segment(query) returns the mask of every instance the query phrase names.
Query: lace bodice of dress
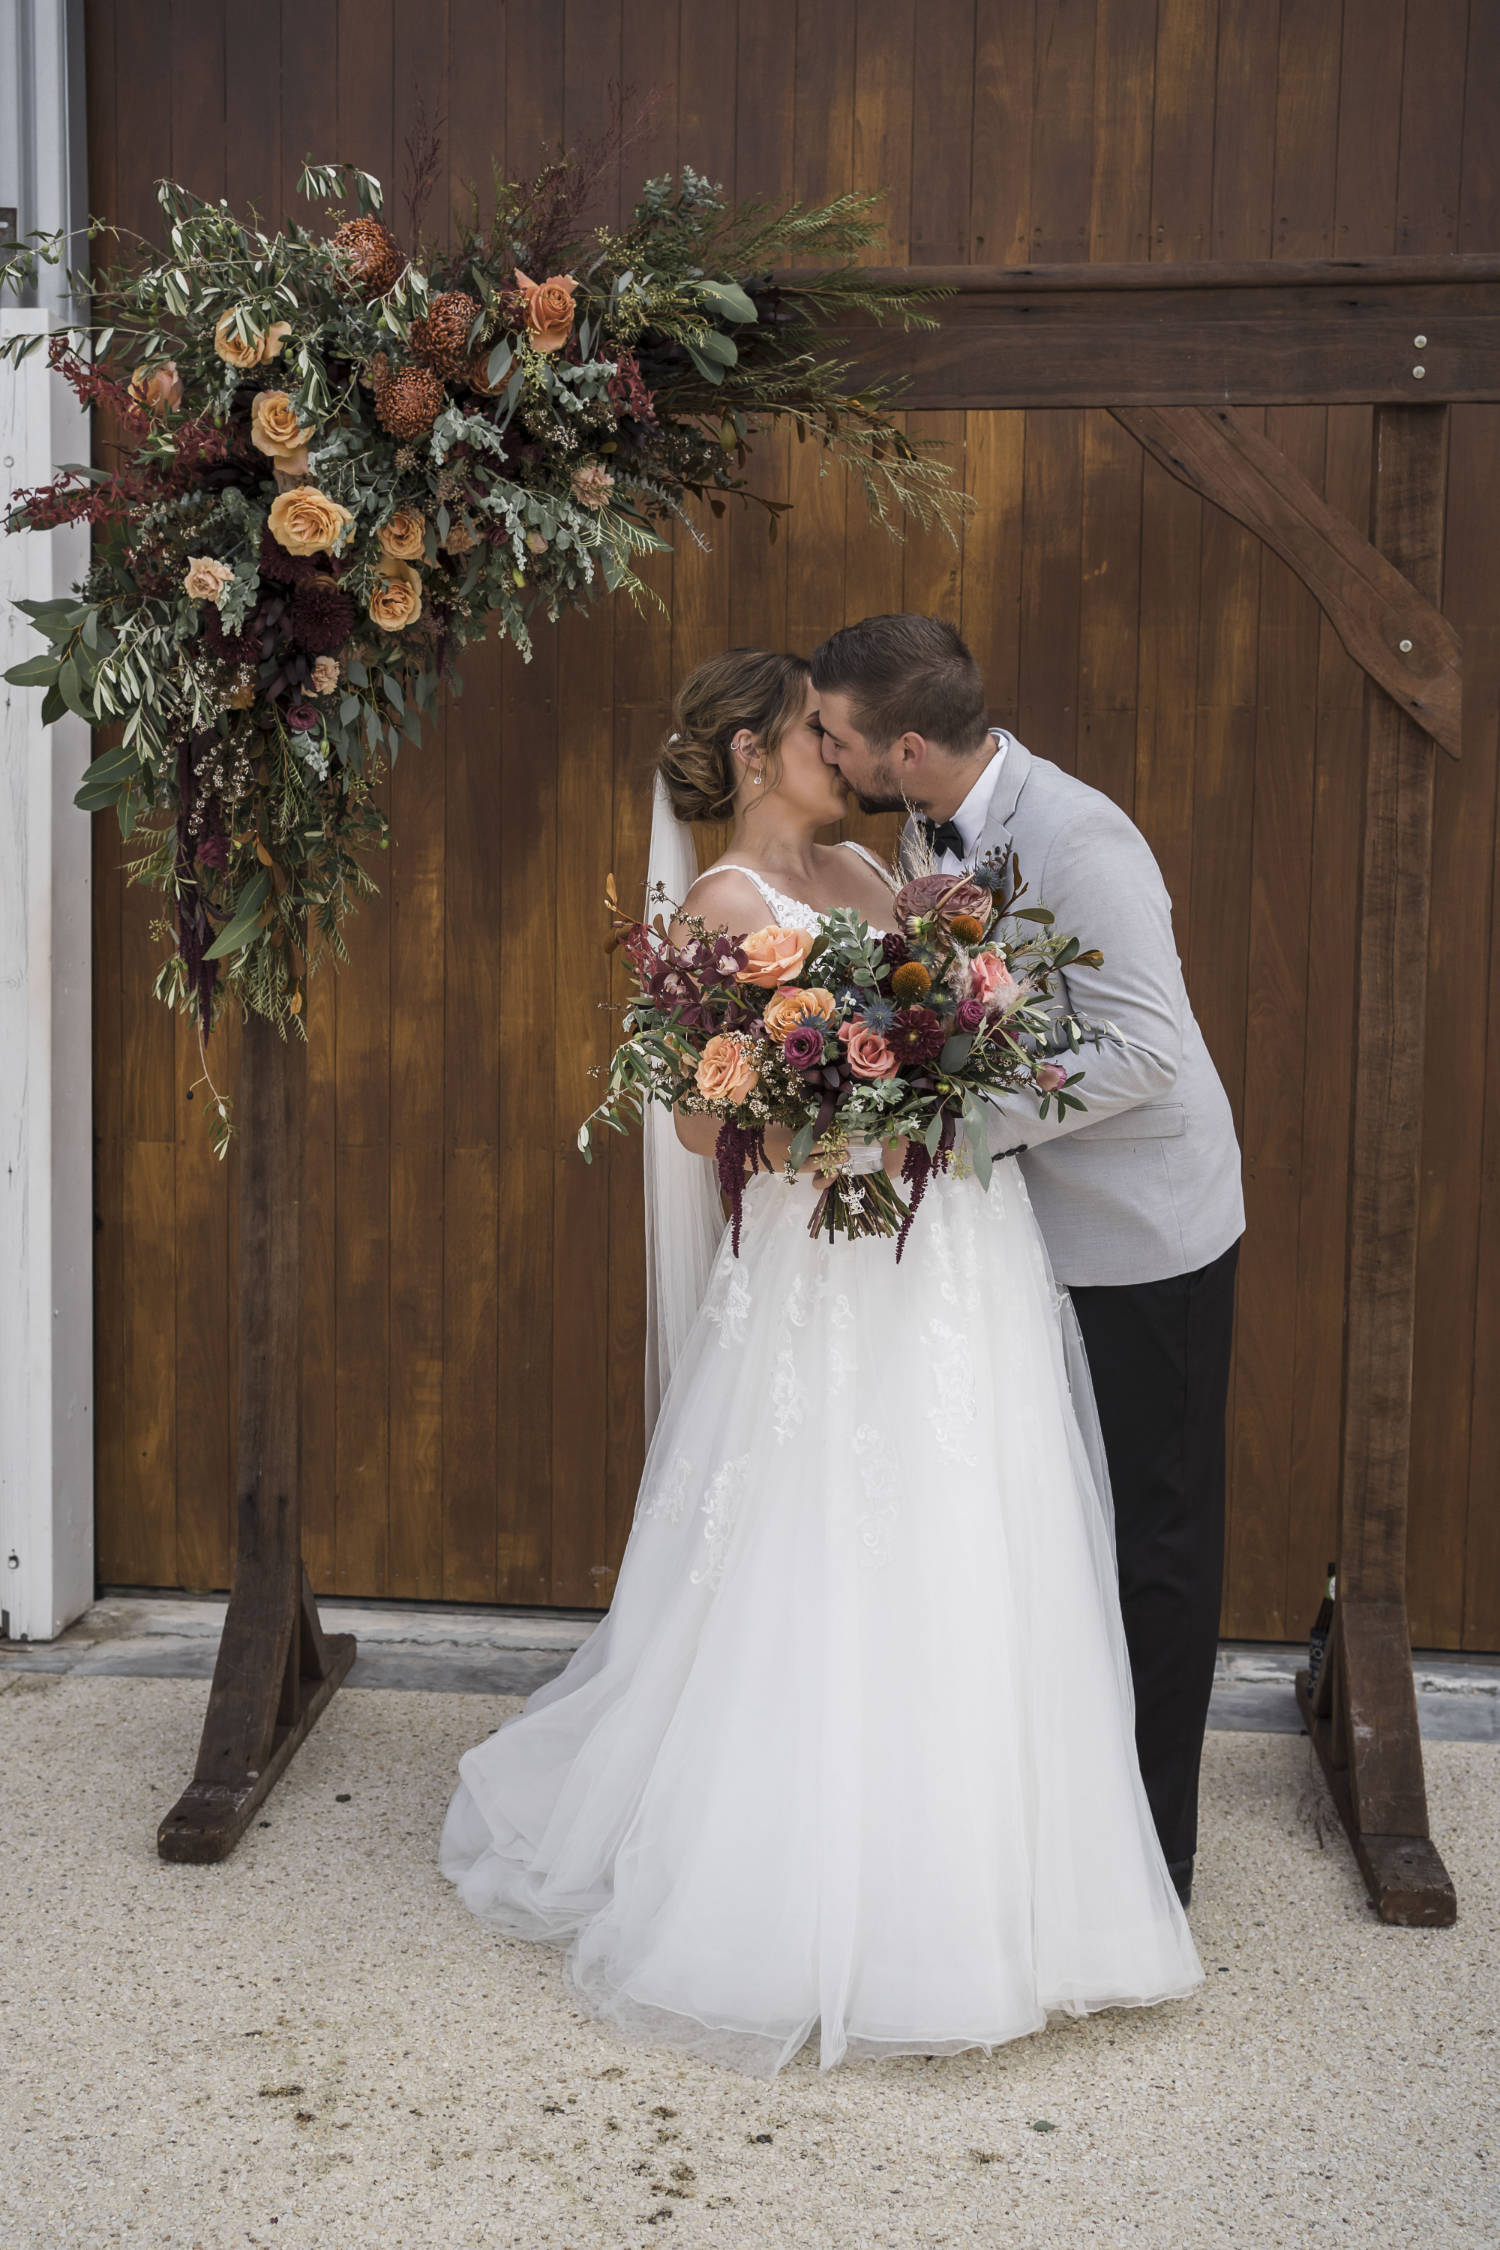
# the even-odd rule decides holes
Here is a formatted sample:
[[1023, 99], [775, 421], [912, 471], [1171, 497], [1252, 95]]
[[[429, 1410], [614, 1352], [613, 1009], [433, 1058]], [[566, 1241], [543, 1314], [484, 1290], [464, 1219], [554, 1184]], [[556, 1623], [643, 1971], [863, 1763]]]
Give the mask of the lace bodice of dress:
[[[751, 882], [763, 898], [777, 926], [816, 933], [825, 913], [809, 903], [782, 892], [754, 870], [740, 863], [722, 862], [713, 872], [739, 872]], [[889, 872], [875, 855], [852, 839], [845, 839], [839, 847], [854, 851], [889, 882]], [[872, 934], [879, 936], [886, 934], [883, 929], [871, 923]]]

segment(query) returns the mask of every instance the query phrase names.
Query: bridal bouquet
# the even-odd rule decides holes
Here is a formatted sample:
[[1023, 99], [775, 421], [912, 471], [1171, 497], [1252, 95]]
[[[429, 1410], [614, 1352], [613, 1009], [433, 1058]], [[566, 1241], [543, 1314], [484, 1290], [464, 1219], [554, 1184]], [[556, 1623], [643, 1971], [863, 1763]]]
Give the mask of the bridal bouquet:
[[[1077, 1017], [1057, 1017], [1047, 1004], [1058, 971], [1074, 961], [1097, 967], [1103, 957], [1057, 931], [1045, 906], [1026, 907], [1014, 854], [993, 854], [965, 876], [927, 873], [907, 882], [895, 898], [895, 929], [881, 936], [852, 908], [826, 915], [817, 933], [769, 925], [737, 940], [689, 915], [686, 940], [673, 944], [660, 913], [649, 923], [621, 914], [612, 879], [607, 894], [617, 944], [632, 966], [636, 987], [610, 1067], [607, 1094], [577, 1135], [586, 1158], [599, 1124], [621, 1130], [651, 1102], [718, 1117], [717, 1166], [738, 1247], [745, 1177], [768, 1166], [763, 1133], [773, 1122], [790, 1130], [789, 1176], [810, 1159], [824, 1183], [808, 1224], [810, 1235], [896, 1235], [898, 1259], [932, 1171], [948, 1169], [965, 1145], [976, 1176], [987, 1185], [990, 1171], [987, 1096], [1030, 1091], [1047, 1110], [1085, 1106], [1074, 1090], [1081, 1078], [1052, 1051], [1058, 1030], [1075, 1057], [1088, 1033]], [[907, 1141], [901, 1176], [910, 1198], [903, 1198], [883, 1167], [861, 1170], [857, 1153]]]
[[[25, 532], [83, 520], [94, 529], [93, 563], [74, 597], [22, 604], [47, 646], [6, 676], [45, 691], [44, 723], [70, 712], [118, 734], [89, 767], [76, 801], [86, 810], [114, 809], [133, 850], [129, 873], [169, 894], [173, 937], [156, 989], [208, 1033], [225, 992], [287, 1029], [301, 1016], [307, 970], [370, 880], [363, 860], [387, 839], [374, 784], [405, 738], [417, 740], [461, 643], [495, 632], [530, 654], [529, 623], [617, 591], [647, 597], [635, 567], [687, 513], [687, 500], [748, 499], [747, 450], [756, 429], [778, 422], [813, 440], [858, 476], [877, 519], [955, 520], [963, 499], [877, 391], [856, 392], [826, 333], [851, 312], [929, 324], [914, 291], [888, 288], [847, 261], [874, 237], [869, 194], [818, 206], [729, 205], [695, 172], [649, 181], [623, 230], [588, 228], [582, 216], [624, 134], [614, 138], [549, 166], [530, 186], [503, 181], [445, 247], [424, 242], [415, 185], [402, 238], [385, 222], [380, 182], [349, 165], [309, 164], [300, 184], [328, 219], [276, 230], [164, 180], [160, 247], [129, 241], [117, 271], [68, 277], [88, 319], [47, 339], [30, 330], [6, 341], [0, 363], [42, 346], [84, 404], [107, 413], [115, 464], [77, 467], [11, 500], [6, 528]], [[13, 255], [0, 284], [21, 290], [68, 254], [65, 236], [48, 236]], [[429, 190], [438, 173], [435, 145], [408, 152]], [[779, 263], [827, 258], [828, 270], [776, 274]]]

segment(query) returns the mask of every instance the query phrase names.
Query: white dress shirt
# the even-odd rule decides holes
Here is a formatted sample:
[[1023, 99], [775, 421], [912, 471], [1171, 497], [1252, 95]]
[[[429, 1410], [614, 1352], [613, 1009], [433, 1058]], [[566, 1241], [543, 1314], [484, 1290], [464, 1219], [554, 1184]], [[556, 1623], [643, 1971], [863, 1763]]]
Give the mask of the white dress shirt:
[[972, 865], [986, 824], [992, 799], [1005, 758], [1008, 737], [1003, 730], [992, 730], [992, 737], [997, 745], [995, 752], [952, 817], [960, 832], [964, 847], [962, 857], [957, 856], [950, 850], [945, 850], [935, 861], [936, 872], [957, 873]]

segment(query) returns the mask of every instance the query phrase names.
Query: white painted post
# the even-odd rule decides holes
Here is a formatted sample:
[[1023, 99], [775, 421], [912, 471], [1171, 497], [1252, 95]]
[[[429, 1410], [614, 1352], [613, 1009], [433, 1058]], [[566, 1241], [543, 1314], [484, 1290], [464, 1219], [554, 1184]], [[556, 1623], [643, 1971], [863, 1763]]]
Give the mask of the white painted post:
[[[93, 749], [88, 729], [72, 715], [44, 730], [40, 717], [42, 690], [0, 685], [0, 1614], [0, 1628], [11, 1638], [51, 1639], [93, 1599], [93, 1441], [90, 910], [90, 820], [71, 801]], [[0, 464], [4, 492], [47, 481], [54, 469], [53, 408], [68, 425], [69, 458], [86, 458], [87, 425], [53, 397], [59, 386], [38, 349], [17, 369], [0, 367]], [[76, 531], [0, 536], [0, 671], [45, 647], [13, 603], [65, 593], [81, 574], [87, 550]], [[0, 314], [0, 334], [47, 327], [44, 312]]]

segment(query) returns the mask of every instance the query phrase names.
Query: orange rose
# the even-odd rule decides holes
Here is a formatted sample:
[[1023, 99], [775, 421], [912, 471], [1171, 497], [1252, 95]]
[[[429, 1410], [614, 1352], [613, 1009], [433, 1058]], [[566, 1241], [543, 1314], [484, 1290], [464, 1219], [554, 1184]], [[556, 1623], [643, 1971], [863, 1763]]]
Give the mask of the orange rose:
[[280, 390], [264, 390], [257, 393], [252, 404], [251, 437], [254, 446], [271, 457], [279, 467], [291, 470], [295, 462], [304, 471], [307, 465], [306, 449], [314, 433], [313, 428], [299, 423], [289, 395]]
[[290, 332], [290, 323], [283, 321], [273, 323], [267, 330], [243, 344], [232, 331], [232, 324], [241, 308], [235, 307], [222, 316], [216, 325], [214, 335], [215, 350], [222, 359], [236, 368], [250, 369], [280, 355], [283, 340]]
[[739, 943], [748, 963], [740, 975], [743, 982], [769, 988], [784, 984], [799, 974], [815, 941], [815, 934], [772, 925], [744, 937]]
[[391, 558], [410, 562], [418, 560], [424, 555], [426, 528], [425, 519], [419, 510], [411, 507], [400, 507], [378, 529], [377, 538], [382, 553]]
[[422, 607], [422, 584], [419, 574], [406, 562], [387, 559], [376, 571], [368, 604], [369, 614], [377, 625], [387, 631], [400, 631], [420, 618]]
[[176, 364], [173, 360], [166, 360], [153, 365], [147, 364], [137, 367], [130, 379], [129, 394], [136, 403], [154, 412], [176, 409], [182, 404], [183, 388]]
[[743, 1102], [759, 1083], [759, 1074], [742, 1048], [729, 1034], [713, 1035], [706, 1043], [695, 1074], [697, 1089], [706, 1099], [736, 1104]]
[[350, 511], [314, 487], [300, 486], [281, 493], [269, 509], [268, 527], [276, 539], [290, 554], [303, 555], [334, 551], [354, 519]]
[[831, 993], [823, 988], [784, 987], [775, 992], [764, 1010], [764, 1024], [768, 1036], [778, 1041], [799, 1024], [831, 1024], [837, 1016], [837, 1007]]
[[541, 354], [556, 352], [567, 340], [573, 328], [575, 280], [571, 275], [553, 276], [540, 283], [533, 282], [517, 268], [514, 279], [525, 296], [528, 335], [534, 349]]

